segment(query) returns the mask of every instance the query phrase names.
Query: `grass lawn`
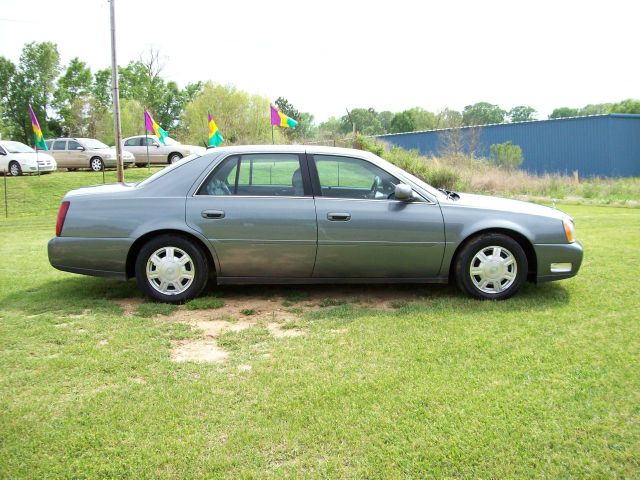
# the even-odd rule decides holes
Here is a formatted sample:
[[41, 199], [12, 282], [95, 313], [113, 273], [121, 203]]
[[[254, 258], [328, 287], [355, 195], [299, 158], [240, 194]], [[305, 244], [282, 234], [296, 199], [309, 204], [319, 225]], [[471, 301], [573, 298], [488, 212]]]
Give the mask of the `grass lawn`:
[[[264, 325], [222, 335], [220, 341], [231, 352], [224, 363], [174, 363], [170, 357], [173, 343], [199, 334], [187, 324], [167, 320], [174, 310], [142, 301], [134, 284], [60, 273], [48, 265], [45, 243], [53, 234], [59, 193], [52, 207], [33, 208], [28, 216], [0, 220], [0, 478], [430, 478], [456, 477], [477, 478], [640, 478], [640, 306], [637, 273], [640, 262], [640, 209], [570, 206], [564, 209], [574, 216], [587, 255], [578, 278], [539, 286], [528, 285], [515, 299], [498, 303], [469, 300], [448, 286], [382, 287], [387, 294], [414, 292], [414, 300], [393, 302], [394, 308], [370, 308], [366, 304], [327, 298], [309, 307], [318, 287], [272, 288], [226, 287], [182, 312], [215, 315], [237, 300], [276, 297], [293, 313], [307, 308], [293, 324], [281, 327], [304, 330], [305, 336], [275, 338]], [[143, 302], [135, 313], [126, 315], [118, 302], [125, 298]], [[31, 183], [52, 181], [52, 176], [28, 179]], [[355, 287], [363, 294], [371, 287]]]

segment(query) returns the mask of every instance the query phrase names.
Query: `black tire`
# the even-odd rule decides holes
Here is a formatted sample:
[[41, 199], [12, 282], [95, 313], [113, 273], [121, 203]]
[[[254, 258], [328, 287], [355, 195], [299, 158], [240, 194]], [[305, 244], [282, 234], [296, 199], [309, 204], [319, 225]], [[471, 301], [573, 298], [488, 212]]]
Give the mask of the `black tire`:
[[136, 165], [135, 163], [136, 167], [141, 168], [146, 167], [147, 164], [145, 163], [136, 163]]
[[67, 168], [66, 170], [69, 172], [73, 172], [77, 171], [77, 168]]
[[9, 175], [14, 176], [21, 176], [23, 173], [21, 169], [21, 167], [19, 163], [15, 161], [11, 161], [9, 165]]
[[[466, 243], [458, 254], [454, 268], [455, 279], [458, 286], [464, 293], [476, 298], [486, 300], [503, 300], [511, 297], [519, 290], [527, 278], [528, 268], [528, 263], [526, 255], [520, 244], [515, 240], [507, 235], [495, 233], [489, 233], [476, 236]], [[483, 262], [480, 256], [480, 252], [484, 253], [487, 262]], [[475, 272], [482, 272], [477, 275], [472, 274], [472, 266]]]
[[104, 170], [104, 164], [103, 160], [99, 157], [92, 157], [90, 161], [89, 166], [90, 167], [92, 171], [97, 172]]
[[[197, 244], [185, 237], [174, 234], [167, 234], [153, 238], [142, 247], [136, 259], [135, 272], [138, 286], [145, 294], [159, 301], [169, 303], [182, 303], [199, 295], [206, 286], [209, 274], [209, 267], [205, 254]], [[172, 248], [177, 249], [176, 254], [180, 255], [180, 250], [188, 256], [190, 260], [185, 267], [189, 266], [188, 272], [192, 273], [192, 279], [190, 283], [186, 282], [182, 285], [179, 278], [172, 289], [178, 293], [164, 293], [160, 290], [161, 278], [151, 279], [147, 277], [147, 267], [152, 256], [166, 248]], [[175, 285], [179, 288], [188, 285], [184, 291], [177, 292]], [[161, 271], [153, 265], [148, 265], [157, 272]], [[167, 275], [173, 275], [175, 271], [167, 270]], [[158, 257], [163, 260], [168, 256]], [[185, 257], [179, 256], [178, 260]], [[175, 265], [169, 265], [170, 269]]]
[[173, 153], [169, 155], [168, 159], [168, 163], [171, 164], [172, 164], [178, 161], [184, 157], [179, 153]]

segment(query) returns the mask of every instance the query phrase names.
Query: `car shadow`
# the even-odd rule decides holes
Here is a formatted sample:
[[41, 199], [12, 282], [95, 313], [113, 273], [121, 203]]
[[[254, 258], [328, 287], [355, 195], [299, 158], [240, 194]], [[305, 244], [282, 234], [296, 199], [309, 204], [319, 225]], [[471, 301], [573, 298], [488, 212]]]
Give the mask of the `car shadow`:
[[[570, 294], [562, 283], [555, 282], [536, 285], [526, 283], [516, 296], [506, 301], [492, 301], [484, 302], [467, 297], [451, 285], [432, 284], [306, 285], [270, 285], [218, 286], [210, 281], [203, 295], [220, 297], [237, 302], [250, 302], [257, 299], [275, 299], [288, 304], [304, 303], [308, 306], [326, 306], [349, 305], [373, 310], [380, 309], [384, 310], [399, 309], [408, 305], [420, 305], [426, 309], [445, 309], [463, 313], [480, 309], [515, 312], [560, 306], [569, 302]], [[5, 310], [21, 311], [27, 314], [38, 314], [51, 313], [61, 315], [78, 313], [88, 310], [113, 314], [122, 313], [117, 300], [144, 300], [134, 280], [126, 281], [79, 276], [48, 282], [10, 294], [0, 300]]]

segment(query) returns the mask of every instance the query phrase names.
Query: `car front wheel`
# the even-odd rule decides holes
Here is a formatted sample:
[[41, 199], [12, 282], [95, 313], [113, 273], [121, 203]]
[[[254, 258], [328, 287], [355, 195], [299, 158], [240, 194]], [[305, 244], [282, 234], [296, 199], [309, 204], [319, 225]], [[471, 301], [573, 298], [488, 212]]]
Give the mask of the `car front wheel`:
[[22, 175], [22, 172], [21, 167], [19, 163], [15, 161], [12, 161], [9, 166], [9, 172], [11, 176], [18, 176]]
[[136, 260], [136, 279], [139, 287], [145, 294], [159, 301], [171, 303], [180, 303], [198, 296], [206, 286], [208, 275], [208, 264], [205, 256], [200, 247], [190, 240], [178, 235], [162, 235], [151, 240], [144, 245], [140, 251]]
[[103, 170], [104, 168], [104, 164], [101, 158], [97, 157], [95, 157], [91, 159], [90, 163], [90, 167], [94, 172], [98, 172]]
[[462, 291], [476, 298], [501, 300], [511, 297], [519, 290], [526, 279], [528, 270], [528, 264], [526, 255], [520, 244], [511, 237], [501, 234], [490, 233], [477, 236], [469, 241], [463, 248], [457, 258], [455, 266], [455, 276], [457, 284]]

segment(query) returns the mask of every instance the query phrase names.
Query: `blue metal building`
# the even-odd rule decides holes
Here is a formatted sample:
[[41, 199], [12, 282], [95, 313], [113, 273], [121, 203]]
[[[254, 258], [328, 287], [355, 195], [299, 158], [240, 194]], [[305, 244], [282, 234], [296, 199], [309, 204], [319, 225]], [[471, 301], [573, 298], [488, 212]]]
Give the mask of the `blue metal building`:
[[475, 143], [475, 156], [489, 157], [490, 145], [511, 141], [522, 148], [524, 160], [521, 168], [533, 173], [571, 173], [576, 170], [584, 177], [600, 176], [609, 177], [621, 177], [640, 176], [640, 115], [626, 114], [609, 114], [581, 117], [468, 127], [396, 134], [380, 135], [376, 137], [380, 140], [407, 149], [415, 149], [424, 155], [435, 156], [445, 153], [454, 140], [462, 145], [462, 150], [468, 153], [470, 143]]

